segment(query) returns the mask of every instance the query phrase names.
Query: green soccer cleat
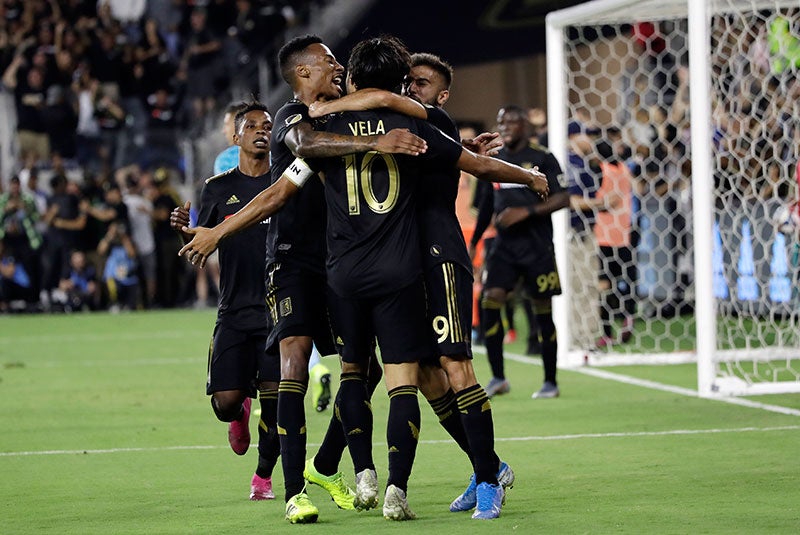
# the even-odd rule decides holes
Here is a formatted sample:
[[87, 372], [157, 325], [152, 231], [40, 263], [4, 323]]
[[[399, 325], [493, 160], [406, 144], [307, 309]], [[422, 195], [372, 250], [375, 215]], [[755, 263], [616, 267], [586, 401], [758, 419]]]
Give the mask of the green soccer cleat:
[[354, 501], [355, 493], [346, 483], [343, 474], [340, 472], [330, 476], [326, 476], [320, 473], [315, 469], [313, 459], [308, 459], [305, 465], [303, 475], [307, 482], [321, 487], [329, 493], [332, 499], [340, 509], [355, 510]]
[[317, 412], [324, 412], [330, 403], [331, 397], [330, 383], [331, 377], [329, 369], [321, 363], [318, 363], [311, 368], [309, 375], [309, 384], [312, 390], [312, 402]]
[[294, 496], [287, 502], [286, 507], [285, 517], [291, 524], [304, 523], [314, 523], [318, 520], [319, 511], [317, 507], [311, 502], [307, 494], [303, 492]]

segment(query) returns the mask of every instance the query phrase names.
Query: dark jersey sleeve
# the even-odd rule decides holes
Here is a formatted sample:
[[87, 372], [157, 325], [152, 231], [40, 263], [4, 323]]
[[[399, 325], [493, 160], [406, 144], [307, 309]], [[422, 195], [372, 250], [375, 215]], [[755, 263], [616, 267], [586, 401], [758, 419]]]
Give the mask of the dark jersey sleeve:
[[560, 181], [560, 178], [562, 174], [562, 169], [556, 158], [553, 154], [548, 152], [544, 159], [544, 168], [538, 170], [547, 176], [550, 196], [551, 195], [565, 190]]
[[475, 229], [470, 241], [470, 245], [476, 246], [489, 226], [494, 212], [493, 190], [492, 185], [486, 182], [478, 181], [476, 191], [476, 197], [473, 204], [478, 208], [478, 213], [476, 221]]
[[275, 146], [283, 144], [286, 136], [291, 129], [299, 123], [306, 122], [313, 124], [312, 120], [308, 114], [308, 107], [301, 102], [296, 102], [292, 101], [283, 106], [276, 115], [271, 136], [271, 146]]
[[438, 107], [426, 106], [428, 113], [428, 120], [429, 122], [455, 141], [460, 142], [459, 137], [459, 132], [457, 126], [447, 112]]
[[423, 121], [418, 121], [418, 135], [426, 141], [428, 145], [427, 151], [418, 157], [429, 162], [435, 162], [438, 166], [454, 168], [461, 155], [463, 148], [459, 143], [445, 134], [439, 129], [427, 122]]
[[215, 226], [218, 222], [217, 217], [216, 203], [212, 192], [210, 184], [205, 184], [202, 190], [197, 222], [197, 226], [210, 228]]

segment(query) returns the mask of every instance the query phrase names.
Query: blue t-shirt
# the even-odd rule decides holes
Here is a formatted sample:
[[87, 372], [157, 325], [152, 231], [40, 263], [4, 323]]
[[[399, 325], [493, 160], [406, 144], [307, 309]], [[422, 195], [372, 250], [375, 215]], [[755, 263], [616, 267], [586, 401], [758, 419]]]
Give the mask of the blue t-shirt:
[[138, 283], [138, 279], [136, 275], [136, 261], [128, 256], [127, 252], [122, 245], [117, 245], [112, 248], [104, 268], [104, 280], [114, 279], [119, 284], [123, 286], [132, 286]]
[[214, 161], [213, 174], [217, 175], [238, 166], [240, 148], [236, 145], [232, 145], [221, 152]]

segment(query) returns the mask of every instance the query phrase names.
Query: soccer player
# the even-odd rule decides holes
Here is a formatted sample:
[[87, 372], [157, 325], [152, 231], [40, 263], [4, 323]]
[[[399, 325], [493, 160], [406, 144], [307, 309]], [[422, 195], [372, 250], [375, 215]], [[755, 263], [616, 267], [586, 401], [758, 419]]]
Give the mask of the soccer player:
[[[328, 203], [328, 283], [334, 296], [331, 317], [344, 363], [340, 390], [342, 422], [347, 432], [347, 438], [357, 475], [356, 505], [366, 509], [377, 505], [377, 481], [371, 454], [371, 420], [363, 374], [372, 339], [377, 335], [385, 366], [386, 383], [391, 398], [389, 419], [390, 471], [383, 516], [398, 520], [415, 517], [406, 504], [405, 489], [415, 453], [419, 416], [416, 398], [417, 359], [429, 351], [424, 315], [419, 244], [413, 205], [413, 193], [421, 164], [412, 159], [373, 151], [321, 162], [327, 176], [325, 192]], [[361, 112], [363, 116], [342, 115], [325, 126], [336, 133], [352, 132], [365, 137], [402, 128], [425, 135], [436, 147], [440, 165], [451, 167], [455, 164], [479, 177], [499, 176], [546, 192], [547, 182], [541, 175], [489, 158], [473, 155], [432, 127], [396, 113]], [[246, 207], [239, 222], [229, 220], [212, 229], [190, 229], [196, 236], [180, 253], [201, 264], [217, 243], [240, 224], [271, 215], [285, 204], [311, 174], [297, 159], [276, 182]], [[408, 69], [408, 53], [392, 38], [383, 38], [362, 44], [363, 57], [355, 54], [351, 58], [351, 75], [357, 84], [355, 73], [362, 72], [362, 85], [398, 89]], [[413, 137], [417, 152], [426, 148]]]
[[[475, 510], [479, 495], [484, 503], [474, 514], [474, 518], [493, 518], [499, 515], [500, 502], [494, 510], [490, 498], [496, 494], [492, 487], [501, 479], [505, 488], [513, 484], [514, 474], [506, 463], [501, 463], [494, 450], [492, 410], [485, 410], [487, 398], [474, 373], [470, 340], [472, 312], [472, 266], [455, 211], [460, 172], [454, 167], [430, 170], [437, 175], [420, 180], [417, 204], [422, 243], [422, 258], [428, 302], [428, 320], [438, 347], [435, 359], [425, 359], [420, 362], [420, 389], [438, 416], [440, 423], [469, 456], [475, 470], [468, 489], [450, 505], [452, 511]], [[339, 100], [312, 105], [312, 115], [385, 106], [426, 119], [453, 139], [459, 139], [459, 132], [455, 124], [442, 107], [449, 97], [449, 90], [452, 79], [452, 67], [434, 54], [414, 54], [411, 58], [411, 69], [405, 81], [404, 92], [427, 107], [423, 108], [371, 90], [355, 92]], [[486, 151], [480, 142], [486, 139], [490, 151], [497, 134], [483, 134], [477, 143], [468, 139], [468, 146]]]
[[[214, 411], [219, 420], [229, 423], [229, 441], [234, 452], [244, 456], [250, 444], [249, 419], [252, 395], [256, 380], [261, 411], [258, 466], [251, 481], [250, 500], [274, 499], [271, 476], [279, 454], [276, 419], [279, 370], [278, 355], [265, 352], [269, 325], [265, 302], [266, 292], [263, 280], [266, 236], [266, 223], [254, 226], [221, 245], [219, 253], [221, 273], [218, 315], [210, 349], [207, 391]], [[201, 195], [198, 224], [208, 226], [217, 224], [232, 216], [255, 196], [269, 185], [269, 142], [273, 122], [265, 106], [257, 102], [245, 105], [235, 114], [232, 141], [239, 150], [238, 165], [206, 180]], [[170, 226], [180, 232], [187, 243], [191, 237], [180, 230], [189, 224], [190, 202], [174, 210], [170, 217]]]
[[[346, 444], [340, 420], [333, 414], [324, 442], [314, 459], [305, 463], [306, 444], [304, 398], [308, 383], [308, 364], [314, 342], [323, 354], [334, 353], [325, 298], [327, 288], [325, 276], [325, 204], [322, 183], [312, 179], [270, 223], [267, 239], [267, 297], [275, 327], [269, 342], [278, 342], [281, 358], [281, 380], [278, 396], [278, 420], [285, 485], [286, 517], [291, 523], [316, 522], [319, 511], [306, 494], [304, 478], [328, 491], [340, 508], [353, 509], [353, 495], [337, 468]], [[279, 179], [297, 154], [313, 157], [334, 156], [373, 149], [385, 152], [404, 151], [413, 155], [424, 147], [416, 137], [400, 130], [383, 135], [361, 136], [329, 134], [315, 131], [307, 114], [307, 105], [315, 101], [338, 98], [342, 91], [343, 68], [318, 36], [301, 36], [290, 41], [278, 52], [282, 75], [293, 89], [294, 97], [277, 112], [271, 146], [272, 173], [279, 190], [287, 183]], [[243, 213], [216, 229], [229, 227], [232, 233], [258, 223], [274, 213], [274, 209], [261, 212], [260, 208], [271, 208], [268, 197], [262, 197], [249, 212]], [[199, 233], [185, 251], [193, 261], [203, 264], [207, 255], [195, 255], [195, 251], [204, 234], [203, 230], [191, 229], [192, 233]], [[379, 370], [369, 369], [373, 386], [380, 378]], [[218, 238], [206, 250], [209, 254], [217, 247]], [[280, 205], [289, 200], [287, 195]]]
[[[503, 329], [500, 312], [518, 281], [522, 279], [524, 289], [532, 300], [540, 334], [544, 372], [544, 385], [531, 397], [538, 398], [553, 398], [559, 395], [556, 377], [557, 344], [556, 331], [552, 316], [552, 296], [561, 294], [560, 282], [555, 260], [551, 214], [569, 205], [569, 194], [559, 184], [561, 169], [555, 157], [545, 148], [528, 141], [526, 111], [516, 106], [507, 106], [500, 109], [497, 117], [498, 127], [505, 144], [497, 157], [525, 168], [537, 167], [545, 173], [550, 186], [550, 196], [545, 202], [527, 189], [508, 184], [495, 184], [493, 192], [493, 205], [485, 203], [483, 209], [493, 210], [496, 215], [497, 236], [487, 258], [482, 302], [484, 310], [485, 343], [493, 376], [486, 388], [489, 397], [509, 387], [504, 374], [503, 357]], [[473, 244], [481, 237], [477, 232], [472, 239]]]

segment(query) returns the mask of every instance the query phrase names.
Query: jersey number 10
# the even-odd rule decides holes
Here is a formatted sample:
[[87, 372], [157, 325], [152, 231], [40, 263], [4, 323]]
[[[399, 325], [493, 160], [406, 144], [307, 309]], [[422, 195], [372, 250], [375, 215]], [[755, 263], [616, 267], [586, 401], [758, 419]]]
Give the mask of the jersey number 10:
[[[357, 170], [357, 157], [353, 154], [344, 156], [346, 175], [348, 206], [349, 215], [353, 216], [361, 213], [360, 202], [361, 194], [370, 210], [378, 214], [382, 214], [390, 212], [396, 204], [399, 196], [399, 171], [396, 161], [392, 155], [373, 151], [369, 151], [363, 155], [360, 165]], [[373, 165], [382, 157], [388, 171], [388, 190], [385, 199], [381, 201], [376, 198], [373, 186]]]

